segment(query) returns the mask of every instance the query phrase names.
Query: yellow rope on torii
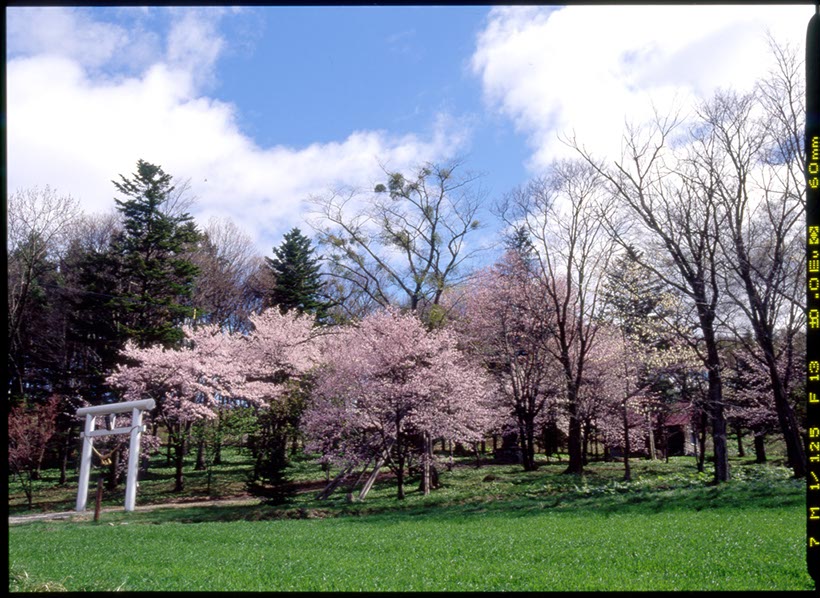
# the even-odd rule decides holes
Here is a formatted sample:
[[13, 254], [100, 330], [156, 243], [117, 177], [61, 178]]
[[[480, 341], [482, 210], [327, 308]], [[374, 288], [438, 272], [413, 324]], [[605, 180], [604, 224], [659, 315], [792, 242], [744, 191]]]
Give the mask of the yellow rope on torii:
[[[120, 447], [116, 447], [104, 455], [98, 451], [92, 441], [91, 446], [93, 451], [98, 457], [100, 461], [103, 466], [107, 466], [111, 465], [111, 457], [114, 453]], [[138, 426], [131, 426], [127, 433], [129, 433]], [[84, 438], [84, 441], [89, 442], [89, 438]]]
[[92, 443], [91, 447], [94, 452], [99, 458], [103, 466], [107, 466], [111, 465], [111, 459], [110, 459], [113, 454], [117, 449], [113, 449], [106, 455], [101, 454]]

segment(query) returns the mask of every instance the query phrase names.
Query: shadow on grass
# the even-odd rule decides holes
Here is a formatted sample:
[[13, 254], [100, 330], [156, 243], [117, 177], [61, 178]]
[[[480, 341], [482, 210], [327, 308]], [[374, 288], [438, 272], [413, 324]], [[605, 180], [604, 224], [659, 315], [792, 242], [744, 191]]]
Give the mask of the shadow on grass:
[[12, 516], [25, 515], [30, 515], [40, 513], [58, 512], [71, 510], [75, 508], [76, 504], [76, 497], [73, 501], [63, 500], [55, 500], [51, 501], [43, 500], [39, 500], [33, 504], [33, 508], [29, 509], [27, 504], [21, 504], [9, 505], [8, 510], [8, 515]]
[[[581, 477], [574, 489], [551, 489], [547, 486], [524, 497], [471, 497], [446, 495], [447, 486], [426, 497], [416, 490], [408, 492], [406, 501], [382, 497], [369, 502], [348, 502], [342, 497], [319, 502], [313, 498], [299, 502], [292, 488], [279, 490], [261, 504], [247, 505], [181, 507], [138, 513], [108, 515], [107, 520], [154, 524], [277, 520], [284, 519], [321, 519], [333, 517], [346, 517], [362, 522], [383, 523], [385, 519], [423, 518], [450, 521], [487, 515], [515, 518], [542, 515], [546, 512], [578, 514], [585, 511], [598, 516], [616, 514], [652, 515], [665, 512], [731, 509], [799, 508], [805, 505], [805, 484], [799, 480], [788, 480], [775, 484], [765, 480], [741, 480], [715, 486], [702, 482], [679, 481], [676, 487], [643, 488], [625, 483], [610, 483], [598, 486], [584, 485]], [[388, 484], [382, 489], [392, 489]]]
[[[296, 461], [288, 482], [275, 487], [257, 486], [252, 493], [260, 500], [258, 504], [210, 504], [206, 506], [177, 505], [132, 513], [105, 513], [105, 521], [137, 523], [248, 521], [342, 517], [374, 519], [416, 517], [449, 519], [468, 518], [488, 513], [504, 517], [523, 517], [550, 512], [587, 512], [598, 515], [621, 513], [653, 514], [677, 510], [735, 509], [739, 508], [800, 507], [805, 505], [805, 481], [788, 478], [788, 470], [738, 459], [732, 463], [732, 482], [713, 486], [711, 472], [700, 473], [687, 461], [662, 462], [636, 461], [633, 466], [633, 482], [623, 482], [623, 463], [593, 462], [583, 475], [563, 474], [566, 463], [540, 463], [537, 470], [528, 472], [516, 465], [498, 465], [475, 468], [472, 461], [458, 462], [452, 471], [441, 476], [441, 488], [424, 497], [418, 490], [418, 480], [411, 478], [406, 483], [407, 498], [401, 502], [395, 498], [395, 481], [391, 475], [382, 474], [365, 502], [347, 500], [345, 488], [340, 488], [328, 499], [320, 501], [315, 498], [328, 481], [316, 477], [318, 469], [310, 476], [312, 464], [304, 459]], [[214, 485], [206, 487], [201, 479], [205, 472], [186, 472], [186, 492], [175, 496], [173, 502], [247, 496], [250, 489], [234, 476], [248, 473], [240, 463], [231, 463], [232, 475], [214, 477]], [[10, 514], [72, 509], [76, 498], [75, 490], [60, 500], [36, 503], [34, 511], [10, 506]], [[140, 489], [140, 505], [171, 503], [165, 484], [149, 483]], [[122, 505], [122, 494], [112, 493], [104, 497], [104, 506]]]

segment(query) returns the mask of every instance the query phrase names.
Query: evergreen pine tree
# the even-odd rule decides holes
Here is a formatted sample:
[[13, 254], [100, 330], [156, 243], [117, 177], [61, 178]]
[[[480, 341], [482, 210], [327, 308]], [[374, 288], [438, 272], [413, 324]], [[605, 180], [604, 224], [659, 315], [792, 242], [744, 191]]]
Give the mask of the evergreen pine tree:
[[660, 322], [664, 311], [663, 302], [664, 285], [639, 265], [640, 252], [630, 245], [624, 255], [617, 258], [607, 275], [605, 294], [607, 305], [606, 313], [613, 322], [628, 335], [636, 337], [643, 343], [661, 346], [665, 344], [660, 339], [652, 338], [646, 328], [652, 324]]
[[72, 294], [67, 334], [69, 342], [77, 348], [74, 357], [75, 375], [79, 377], [84, 397], [93, 404], [100, 404], [109, 390], [104, 380], [120, 359], [120, 352], [127, 338], [118, 325], [121, 315], [117, 300], [123, 288], [119, 262], [110, 246], [100, 250], [88, 249], [72, 245], [67, 254], [67, 267], [76, 279], [79, 292]]
[[520, 225], [514, 227], [506, 236], [504, 240], [505, 249], [516, 254], [521, 260], [524, 266], [533, 273], [537, 257], [535, 248], [532, 241], [530, 234], [525, 225]]
[[189, 300], [198, 269], [188, 258], [187, 252], [201, 238], [189, 213], [174, 214], [167, 208], [174, 188], [171, 175], [165, 173], [161, 167], [139, 160], [136, 172], [130, 180], [120, 174], [121, 182], [112, 181], [116, 187], [127, 199], [116, 199], [117, 208], [123, 216], [123, 232], [114, 239], [112, 249], [118, 261], [119, 277], [125, 288], [110, 302], [122, 315], [119, 326], [123, 334], [143, 347], [158, 343], [171, 348], [185, 337], [179, 327], [185, 318], [193, 316], [193, 308]]
[[309, 238], [305, 237], [298, 228], [294, 227], [285, 237], [280, 246], [273, 249], [274, 257], [264, 259], [276, 278], [270, 297], [271, 304], [279, 306], [283, 313], [293, 309], [299, 312], [315, 315], [319, 321], [327, 316], [327, 305], [319, 299], [322, 285], [319, 276], [319, 258], [314, 256], [314, 249]]
[[524, 225], [514, 226], [512, 231], [505, 237], [505, 247], [507, 250], [516, 252], [523, 257], [527, 257], [531, 255], [534, 249], [529, 233]]

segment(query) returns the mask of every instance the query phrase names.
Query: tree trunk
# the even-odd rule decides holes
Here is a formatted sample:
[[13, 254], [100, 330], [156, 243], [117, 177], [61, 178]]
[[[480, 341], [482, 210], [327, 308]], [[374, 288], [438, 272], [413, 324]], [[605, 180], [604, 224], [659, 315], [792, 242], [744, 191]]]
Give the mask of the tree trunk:
[[755, 462], [759, 464], [766, 463], [767, 459], [764, 440], [765, 440], [765, 433], [754, 433], [754, 447], [756, 458]]
[[781, 430], [786, 444], [788, 465], [793, 469], [794, 477], [799, 478], [806, 476], [807, 464], [806, 456], [800, 435], [799, 429], [794, 412], [786, 397], [781, 378], [778, 373], [776, 363], [773, 355], [770, 357], [766, 351], [766, 356], [769, 367], [775, 405]]
[[552, 415], [546, 426], [545, 435], [545, 452], [550, 456], [559, 452], [558, 433], [557, 426]]
[[525, 471], [531, 471], [535, 470], [534, 448], [534, 422], [531, 414], [528, 412], [524, 415], [519, 417], [519, 444], [522, 455], [522, 463]]
[[622, 405], [623, 406], [622, 413], [624, 430], [624, 481], [631, 481], [631, 472], [629, 458], [629, 454], [631, 449], [629, 435], [627, 401], [625, 398]]
[[421, 466], [422, 464], [422, 478], [420, 486], [420, 489], [423, 495], [428, 496], [431, 490], [431, 470], [432, 448], [432, 442], [429, 433], [424, 432], [421, 439], [422, 449]]
[[569, 460], [568, 468], [563, 473], [574, 474], [579, 474], [583, 473], [583, 465], [581, 451], [581, 423], [578, 415], [577, 392], [573, 387], [568, 388], [569, 410], [568, 444]]
[[699, 293], [697, 297], [700, 327], [704, 336], [706, 352], [706, 363], [708, 382], [708, 390], [706, 404], [706, 409], [711, 419], [714, 456], [714, 483], [729, 481], [730, 477], [727, 444], [727, 423], [725, 418], [720, 367], [720, 358], [714, 326], [714, 308], [709, 308], [709, 303], [704, 295]]
[[205, 456], [205, 437], [198, 439], [197, 446], [197, 453], [194, 471], [203, 471], [206, 469]]
[[33, 485], [32, 480], [29, 480], [28, 483], [23, 485], [27, 503], [28, 510], [33, 510]]
[[[727, 442], [726, 421], [724, 414], [722, 399], [718, 399], [718, 402], [713, 405], [712, 410], [712, 435], [714, 447], [715, 470], [714, 477], [715, 484], [717, 483], [729, 481], [730, 477]], [[721, 386], [718, 378], [717, 387]], [[719, 389], [716, 394], [720, 397]]]
[[582, 462], [584, 466], [588, 465], [588, 450], [589, 444], [590, 424], [588, 421], [583, 423], [582, 430], [582, 447], [581, 452], [582, 458]]
[[701, 411], [700, 426], [698, 433], [698, 442], [699, 444], [696, 457], [697, 463], [697, 470], [701, 473], [705, 471], [705, 449], [707, 430], [707, 415], [705, 410]]
[[374, 468], [369, 477], [362, 488], [359, 495], [358, 500], [363, 501], [366, 497], [373, 485], [385, 460], [385, 454], [382, 454], [376, 461]]
[[593, 436], [594, 444], [594, 458], [597, 463], [600, 459], [600, 445], [597, 428], [596, 427], [594, 438]]
[[738, 456], [742, 458], [745, 457], [745, 453], [743, 444], [742, 439], [742, 431], [740, 427], [735, 425], [734, 430], [736, 434], [738, 446]]
[[61, 454], [60, 475], [59, 484], [64, 486], [67, 482], [67, 472], [68, 460], [71, 449], [72, 430], [70, 428], [65, 435], [65, 441], [62, 446]]
[[120, 449], [116, 448], [112, 453], [110, 458], [111, 462], [108, 469], [106, 484], [107, 489], [112, 491], [117, 489], [119, 482], [119, 471]]
[[317, 500], [323, 500], [327, 499], [349, 474], [352, 469], [351, 467], [346, 467], [329, 483], [326, 486], [316, 497]]
[[536, 469], [535, 456], [535, 444], [534, 421], [529, 421], [535, 418], [528, 418], [526, 433], [526, 440], [525, 444], [526, 448], [525, 458], [529, 468], [529, 471], [533, 471]]
[[[404, 481], [404, 473], [405, 457], [402, 450], [397, 450], [397, 469], [396, 473], [397, 479], [397, 499], [402, 500], [405, 498]], [[398, 449], [401, 449], [400, 445]]]
[[222, 443], [223, 421], [223, 409], [218, 410], [217, 429], [214, 441], [212, 465], [222, 465]]
[[655, 439], [652, 418], [651, 412], [647, 411], [648, 438], [649, 444], [649, 460], [656, 460], [657, 458]]
[[175, 473], [175, 480], [174, 493], [184, 492], [184, 476], [183, 472], [186, 443], [186, 438], [190, 429], [191, 424], [189, 423], [184, 426], [178, 424], [176, 427], [176, 434], [171, 434], [171, 439], [173, 439], [174, 451]]

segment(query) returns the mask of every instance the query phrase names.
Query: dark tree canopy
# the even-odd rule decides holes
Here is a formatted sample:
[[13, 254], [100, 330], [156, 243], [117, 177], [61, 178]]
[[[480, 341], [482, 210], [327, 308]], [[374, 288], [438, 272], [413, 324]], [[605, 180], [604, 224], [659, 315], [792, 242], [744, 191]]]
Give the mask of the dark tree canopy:
[[111, 300], [122, 314], [120, 326], [123, 333], [141, 346], [159, 343], [170, 347], [182, 339], [180, 325], [185, 318], [193, 315], [193, 308], [189, 300], [198, 269], [189, 259], [189, 252], [200, 236], [191, 216], [185, 212], [177, 214], [170, 204], [175, 188], [172, 184], [172, 177], [159, 167], [139, 159], [136, 172], [129, 180], [120, 174], [120, 182], [113, 181], [116, 189], [128, 199], [116, 199], [117, 208], [123, 216], [123, 231], [113, 240], [112, 249], [118, 262], [119, 276], [125, 286], [119, 296]]
[[321, 288], [319, 258], [314, 256], [314, 249], [309, 238], [303, 235], [298, 227], [294, 227], [285, 237], [280, 246], [273, 249], [274, 258], [265, 257], [266, 262], [276, 279], [270, 295], [271, 303], [279, 307], [284, 312], [294, 309], [301, 313], [313, 314], [320, 320], [325, 317], [327, 306], [321, 299]]

